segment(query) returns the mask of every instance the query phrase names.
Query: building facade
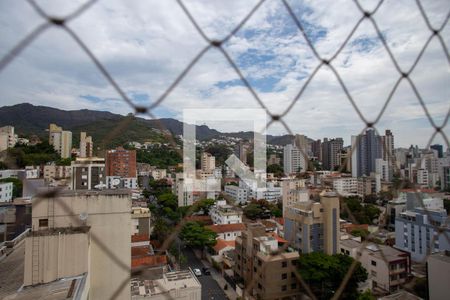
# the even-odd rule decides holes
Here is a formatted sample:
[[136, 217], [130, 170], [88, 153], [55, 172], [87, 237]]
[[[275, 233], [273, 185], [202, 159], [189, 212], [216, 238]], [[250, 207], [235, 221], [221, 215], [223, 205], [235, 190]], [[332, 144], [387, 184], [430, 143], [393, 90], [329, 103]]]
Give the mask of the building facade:
[[[258, 299], [299, 299], [300, 295], [300, 284], [295, 274], [297, 263], [299, 256], [298, 252], [287, 252], [275, 253], [280, 250], [280, 245], [277, 239], [266, 234], [265, 228], [262, 224], [256, 223], [251, 223], [241, 236], [236, 238], [235, 251], [235, 264], [233, 268], [234, 274], [241, 281], [245, 299], [250, 295]], [[253, 281], [253, 287], [249, 286]]]
[[424, 261], [429, 254], [441, 251], [450, 250], [450, 225], [448, 221], [447, 213], [445, 209], [428, 210], [417, 207], [412, 210], [408, 210], [399, 214], [395, 221], [395, 226], [396, 248], [406, 251], [411, 253], [411, 260], [419, 262]]
[[374, 129], [368, 129], [364, 134], [356, 136], [352, 136], [352, 144], [354, 147], [352, 154], [352, 177], [360, 177], [364, 175], [369, 176], [376, 171], [376, 167], [375, 162], [377, 158], [382, 158], [382, 144], [381, 139], [376, 133]]
[[72, 171], [72, 175], [70, 188], [73, 190], [91, 190], [96, 188], [99, 189], [106, 188], [105, 166], [105, 162], [103, 158], [92, 157], [88, 158], [78, 158], [71, 163]]

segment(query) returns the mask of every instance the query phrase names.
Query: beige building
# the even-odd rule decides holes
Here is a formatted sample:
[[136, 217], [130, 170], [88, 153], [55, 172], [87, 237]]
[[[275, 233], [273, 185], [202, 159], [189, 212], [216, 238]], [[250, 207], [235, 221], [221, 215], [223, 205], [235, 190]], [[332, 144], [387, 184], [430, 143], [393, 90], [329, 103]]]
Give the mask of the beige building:
[[213, 172], [215, 168], [215, 157], [209, 153], [205, 152], [203, 152], [201, 156], [201, 170], [204, 172]]
[[151, 213], [149, 208], [139, 207], [132, 207], [131, 218], [131, 234], [134, 235], [145, 235], [149, 237], [151, 233]]
[[0, 127], [0, 151], [3, 151], [9, 148], [10, 148], [14, 147], [17, 141], [17, 135], [15, 135], [14, 127], [12, 126], [3, 126], [5, 127]]
[[284, 217], [285, 221], [284, 226], [284, 238], [289, 241], [294, 248], [298, 249], [300, 253], [309, 253], [315, 251], [321, 251], [330, 255], [338, 253], [339, 242], [340, 238], [339, 223], [339, 218], [340, 208], [339, 199], [335, 193], [329, 192], [321, 194], [320, 202], [316, 202], [311, 200], [296, 202], [286, 207]]
[[362, 266], [367, 270], [369, 286], [375, 293], [382, 294], [397, 292], [406, 283], [407, 277], [410, 271], [410, 256], [405, 252], [401, 251], [389, 246], [375, 244], [371, 243], [364, 247], [363, 248], [361, 242], [350, 239], [340, 241], [340, 253], [347, 255], [361, 262]]
[[122, 190], [96, 192], [86, 191], [63, 191], [55, 198], [33, 198], [32, 217], [32, 231], [25, 241], [24, 286], [48, 283], [63, 278], [87, 273], [85, 288], [89, 290], [89, 299], [108, 299], [115, 295], [120, 299], [130, 299], [130, 291], [129, 287], [131, 246], [130, 242], [131, 228], [131, 197], [128, 191]]
[[57, 153], [60, 154], [61, 158], [71, 158], [72, 142], [72, 132], [68, 131], [65, 131], [60, 127], [55, 124], [50, 124], [49, 131], [49, 144], [52, 145]]
[[44, 178], [47, 183], [54, 184], [69, 184], [71, 180], [72, 176], [72, 167], [70, 166], [59, 166], [54, 164], [44, 165], [43, 172]]
[[86, 157], [92, 157], [93, 155], [93, 140], [91, 136], [87, 136], [86, 133], [87, 132], [81, 132], [80, 135], [80, 153], [79, 157], [85, 158]]
[[300, 297], [300, 285], [294, 273], [299, 257], [298, 252], [285, 252], [277, 253], [280, 249], [280, 241], [274, 237], [267, 234], [264, 225], [257, 223], [249, 223], [246, 231], [242, 232], [242, 235], [236, 238], [234, 274], [243, 283], [244, 297], [252, 296], [258, 299], [296, 299]]
[[305, 201], [309, 199], [309, 195], [306, 189], [306, 182], [304, 179], [290, 178], [283, 178], [281, 183], [282, 191], [283, 214], [283, 216], [285, 212], [285, 208], [294, 203], [301, 201]]
[[437, 253], [428, 256], [427, 265], [429, 297], [430, 300], [443, 300], [448, 299], [449, 294], [450, 272], [450, 251], [446, 251]]

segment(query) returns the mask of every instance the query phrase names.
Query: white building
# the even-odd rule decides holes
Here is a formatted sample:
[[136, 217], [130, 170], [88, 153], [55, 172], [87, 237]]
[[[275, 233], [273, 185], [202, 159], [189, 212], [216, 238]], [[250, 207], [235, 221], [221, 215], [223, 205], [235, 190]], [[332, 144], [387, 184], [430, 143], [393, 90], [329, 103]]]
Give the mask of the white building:
[[357, 194], [358, 190], [358, 182], [357, 178], [351, 177], [343, 177], [339, 178], [336, 178], [333, 182], [333, 189], [337, 192], [342, 195], [348, 195]]
[[224, 187], [224, 191], [227, 195], [231, 197], [238, 203], [246, 203], [248, 200], [248, 195], [249, 191], [248, 188], [246, 188], [234, 185], [225, 185]]
[[13, 183], [11, 182], [7, 182], [3, 183], [0, 183], [0, 202], [11, 202], [11, 201], [13, 197]]
[[52, 145], [57, 153], [60, 154], [61, 158], [67, 158], [71, 157], [72, 143], [72, 132], [68, 131], [65, 131], [60, 127], [55, 124], [50, 124], [49, 131], [49, 144]]
[[232, 224], [219, 224], [206, 226], [206, 229], [207, 228], [213, 231], [217, 234], [217, 239], [221, 239], [227, 241], [233, 241], [237, 238], [235, 237], [241, 236], [242, 231], [246, 231], [246, 227], [245, 224], [241, 223], [236, 223]]
[[50, 183], [62, 182], [61, 183], [65, 182], [69, 183], [72, 176], [72, 167], [70, 166], [59, 166], [54, 164], [44, 165], [44, 180]]
[[106, 188], [109, 189], [125, 188], [126, 189], [136, 189], [138, 186], [136, 177], [125, 178], [120, 176], [106, 176]]
[[250, 190], [250, 195], [248, 196], [257, 200], [262, 200], [262, 199], [266, 200], [270, 202], [276, 202], [282, 199], [282, 187], [278, 186], [276, 186], [274, 182], [269, 182], [266, 184], [266, 188], [259, 190]]
[[30, 179], [35, 179], [40, 177], [40, 168], [38, 167], [35, 168], [31, 166], [28, 166], [24, 169], [14, 169], [0, 170], [0, 179], [5, 178], [16, 178], [21, 180]]
[[154, 179], [155, 180], [159, 180], [165, 178], [167, 176], [167, 172], [166, 169], [153, 169], [155, 170], [151, 170], [151, 175]]
[[391, 165], [388, 161], [381, 159], [383, 158], [379, 158], [375, 160], [375, 166], [376, 170], [375, 172], [381, 176], [381, 180], [386, 182], [390, 182], [392, 179], [392, 163]]
[[214, 206], [212, 206], [209, 213], [214, 224], [231, 224], [242, 223], [242, 218], [243, 212], [239, 208], [229, 205], [227, 205], [225, 200], [218, 200]]
[[13, 126], [3, 126], [5, 127], [0, 127], [0, 151], [3, 151], [9, 148], [10, 148], [14, 147], [17, 142], [17, 135], [15, 135]]
[[284, 173], [287, 175], [301, 171], [301, 172], [305, 172], [307, 169], [307, 163], [305, 157], [306, 153], [302, 153], [299, 148], [294, 145], [290, 144], [289, 144], [284, 147], [283, 163], [284, 165]]
[[172, 190], [173, 194], [177, 196], [178, 201], [178, 205], [179, 207], [188, 206], [192, 205], [194, 201], [194, 196], [192, 191], [188, 191], [184, 183], [184, 174], [182, 173], [177, 173], [176, 176], [175, 181], [172, 187]]

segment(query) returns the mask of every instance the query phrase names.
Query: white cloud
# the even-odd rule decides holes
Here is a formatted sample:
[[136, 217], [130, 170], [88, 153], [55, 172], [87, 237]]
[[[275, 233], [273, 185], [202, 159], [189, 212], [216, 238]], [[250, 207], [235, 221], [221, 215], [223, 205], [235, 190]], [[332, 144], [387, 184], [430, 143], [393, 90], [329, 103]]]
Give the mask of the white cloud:
[[[69, 23], [127, 93], [148, 94], [151, 102], [159, 97], [202, 48], [207, 45], [175, 1], [116, 1], [98, 2], [78, 18]], [[125, 114], [131, 111], [74, 42], [59, 28], [51, 28], [34, 42], [0, 74], [0, 97], [3, 105], [25, 102], [68, 109], [85, 108], [107, 110]], [[318, 63], [312, 52], [280, 1], [266, 1], [240, 31], [224, 45], [270, 111], [280, 115], [289, 105]], [[365, 20], [333, 63], [364, 115], [371, 121], [376, 117], [399, 75], [369, 21]], [[183, 108], [252, 108], [260, 106], [243, 85], [236, 85], [237, 75], [219, 51], [211, 48], [160, 106], [158, 113], [161, 118], [170, 115], [180, 118]], [[343, 136], [346, 142], [364, 126], [346, 97], [332, 72], [325, 66], [316, 75], [307, 89], [285, 119], [292, 130], [316, 138]], [[352, 1], [335, 1], [316, 0], [310, 1], [290, 2], [322, 57], [330, 58], [346, 38], [362, 14]], [[408, 70], [430, 34], [415, 3], [406, 1], [385, 1], [374, 17], [402, 69]], [[413, 143], [424, 146], [431, 131], [422, 109], [408, 84], [403, 81], [376, 127], [382, 132], [385, 128], [393, 129], [398, 147]], [[442, 122], [449, 108], [449, 67], [441, 46], [435, 38], [431, 43], [411, 76], [437, 122]], [[255, 5], [256, 1], [188, 1], [184, 2], [200, 26], [211, 39], [220, 39], [226, 36]], [[24, 2], [11, 0], [0, 3], [0, 56], [4, 54], [43, 20]], [[38, 1], [49, 14], [60, 16], [68, 14], [84, 1]], [[449, 7], [446, 0], [423, 4], [433, 26], [441, 26]], [[269, 129], [269, 133], [285, 134], [283, 127], [276, 124]], [[362, 1], [364, 9], [373, 9], [377, 1]], [[80, 96], [93, 95], [105, 101], [93, 102]], [[448, 24], [442, 37], [449, 47]]]

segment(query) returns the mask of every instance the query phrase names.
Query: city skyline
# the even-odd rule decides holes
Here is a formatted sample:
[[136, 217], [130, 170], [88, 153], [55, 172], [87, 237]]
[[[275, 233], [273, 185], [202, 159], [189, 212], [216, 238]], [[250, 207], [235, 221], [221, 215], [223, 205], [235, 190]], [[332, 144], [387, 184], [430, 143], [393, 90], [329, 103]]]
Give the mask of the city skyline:
[[[151, 105], [206, 44], [176, 3], [133, 3], [126, 7], [120, 2], [110, 1], [108, 5], [97, 3], [69, 25], [89, 47], [136, 105]], [[60, 29], [52, 28], [37, 39], [0, 73], [0, 81], [2, 104], [9, 105], [26, 102], [68, 109], [87, 108], [126, 114], [133, 111], [109, 86], [82, 51]], [[284, 111], [319, 63], [281, 2], [269, 1], [264, 3], [248, 21], [224, 46], [262, 101], [272, 113], [279, 114]], [[361, 112], [370, 121], [375, 119], [399, 76], [370, 22], [364, 20], [333, 63]], [[214, 107], [223, 108], [255, 108], [259, 105], [220, 52], [211, 48], [197, 63], [187, 75], [153, 113], [158, 117], [171, 117], [179, 119], [184, 108]], [[350, 137], [365, 127], [332, 72], [326, 68], [320, 68], [300, 99], [284, 119], [293, 132], [306, 133], [314, 138], [333, 137]], [[303, 21], [308, 37], [321, 56], [330, 57], [346, 38], [361, 13], [353, 2], [325, 4], [319, 1], [297, 3], [290, 2], [296, 15]], [[407, 70], [414, 61], [430, 34], [417, 6], [398, 1], [383, 3], [374, 17], [401, 68]], [[396, 133], [398, 145], [418, 144], [423, 148], [434, 131], [417, 98], [408, 84], [402, 81], [376, 127], [381, 131], [386, 127]], [[441, 125], [449, 109], [446, 98], [449, 93], [445, 55], [437, 39], [433, 38], [415, 69], [410, 75], [436, 124]], [[223, 38], [249, 12], [256, 2], [234, 2], [201, 4], [188, 0], [185, 5], [211, 39]], [[0, 55], [4, 55], [26, 34], [43, 21], [26, 2], [2, 3], [0, 15], [5, 21], [0, 27], [0, 33], [4, 37], [0, 43]], [[426, 13], [436, 28], [445, 18], [445, 2], [423, 3]], [[77, 7], [78, 3], [43, 3], [43, 9], [53, 15], [64, 15]], [[269, 133], [280, 135], [287, 133], [279, 122], [269, 127]], [[216, 127], [222, 131], [235, 131], [237, 127], [223, 122]], [[372, 10], [376, 2], [363, 4], [363, 9]], [[433, 143], [443, 143], [441, 136], [437, 135]], [[21, 11], [19, 19], [12, 11]], [[442, 131], [449, 133], [448, 124]]]

